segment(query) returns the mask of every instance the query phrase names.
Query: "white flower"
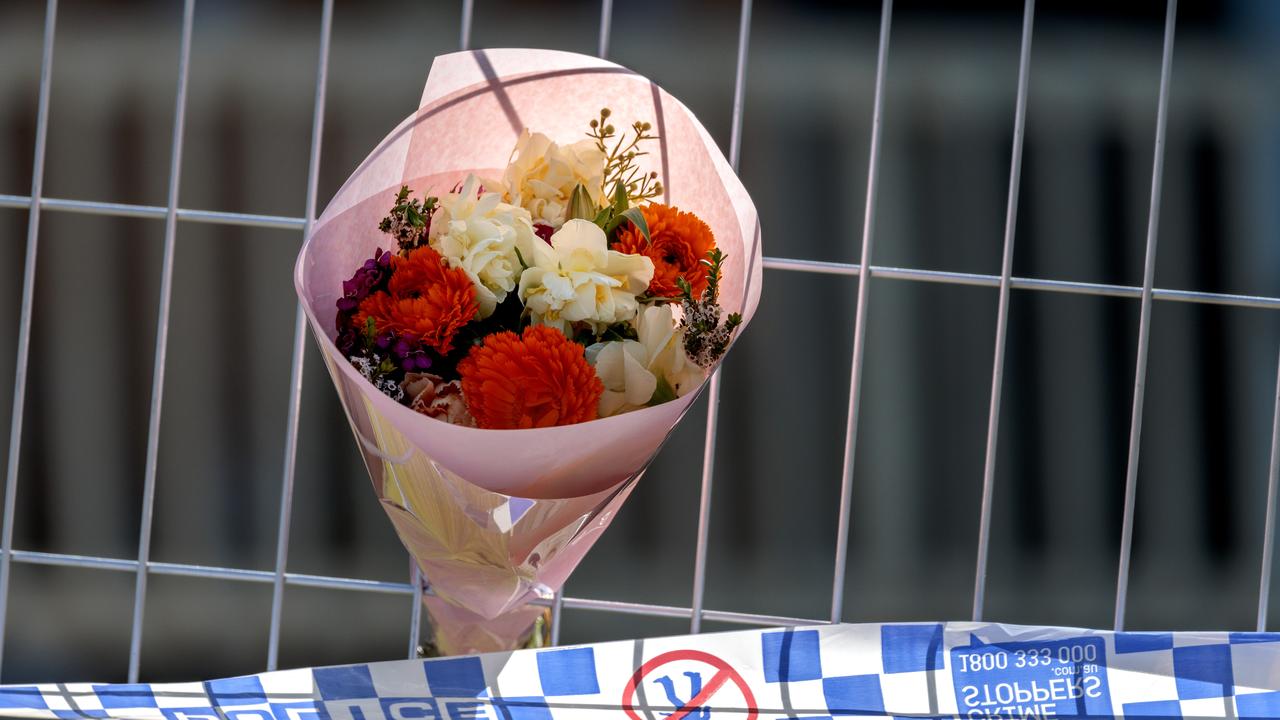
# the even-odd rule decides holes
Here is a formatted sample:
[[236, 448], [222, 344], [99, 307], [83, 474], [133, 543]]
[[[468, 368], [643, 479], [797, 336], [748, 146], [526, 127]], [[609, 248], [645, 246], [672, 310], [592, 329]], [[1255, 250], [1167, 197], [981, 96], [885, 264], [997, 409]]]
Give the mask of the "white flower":
[[630, 339], [593, 344], [586, 349], [586, 357], [595, 367], [597, 375], [605, 387], [599, 401], [598, 413], [601, 418], [645, 406], [652, 398], [657, 387], [657, 377], [647, 366], [647, 350], [642, 343]]
[[551, 245], [539, 242], [534, 245], [532, 265], [519, 276], [519, 296], [532, 315], [534, 322], [555, 327], [569, 334], [569, 322], [589, 321], [598, 328], [632, 319], [638, 311], [636, 296], [646, 290], [653, 277], [654, 267], [651, 259], [637, 254], [626, 254], [608, 249], [605, 233], [595, 223], [575, 218], [569, 221], [551, 237]]
[[[664, 401], [689, 394], [705, 377], [705, 371], [690, 361], [683, 350], [683, 331], [678, 328], [670, 305], [648, 306], [638, 315], [635, 324], [639, 340], [611, 341], [592, 345], [586, 349], [586, 357], [594, 366], [605, 388], [600, 400], [598, 410], [600, 416], [605, 417], [643, 407], [653, 400]], [[660, 379], [666, 386], [655, 396], [660, 387]]]
[[559, 145], [542, 133], [530, 133], [527, 129], [521, 135], [513, 151], [514, 158], [507, 167], [501, 180], [484, 180], [488, 188], [501, 191], [505, 200], [529, 211], [533, 221], [559, 228], [564, 222], [565, 210], [575, 186], [582, 183], [596, 207], [604, 207], [603, 181], [606, 158], [592, 140], [588, 139], [567, 145]]
[[439, 207], [432, 220], [428, 243], [446, 258], [450, 266], [464, 270], [475, 286], [480, 318], [488, 317], [516, 286], [522, 267], [517, 251], [526, 258], [532, 255], [535, 242], [540, 245], [545, 244], [534, 235], [529, 214], [523, 209], [503, 202], [498, 192], [478, 193], [480, 180], [470, 174], [459, 192], [446, 194], [439, 199]]

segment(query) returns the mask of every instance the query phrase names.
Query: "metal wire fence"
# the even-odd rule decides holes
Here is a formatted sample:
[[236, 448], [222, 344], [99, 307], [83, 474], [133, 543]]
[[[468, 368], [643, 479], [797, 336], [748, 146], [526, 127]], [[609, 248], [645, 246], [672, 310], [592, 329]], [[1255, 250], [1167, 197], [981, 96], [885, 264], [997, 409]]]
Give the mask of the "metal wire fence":
[[[43, 186], [58, 0], [47, 0], [31, 189], [29, 196], [0, 195], [0, 206], [29, 210], [0, 549], [0, 663], [13, 562], [135, 573], [128, 679], [138, 680], [149, 575], [169, 575], [268, 584], [273, 588], [266, 668], [275, 670], [279, 654], [284, 591], [287, 585], [409, 595], [408, 655], [414, 656], [420, 638], [422, 580], [416, 571], [410, 582], [399, 583], [288, 572], [288, 557], [306, 339], [302, 308], [296, 312], [281, 481], [281, 500], [274, 571], [152, 561], [150, 555], [177, 222], [203, 223], [309, 231], [315, 217], [334, 0], [323, 0], [304, 218], [178, 208], [188, 78], [195, 0], [184, 0], [167, 202], [163, 207], [44, 197]], [[45, 211], [164, 220], [164, 244], [138, 554], [133, 559], [28, 551], [12, 547], [41, 216]], [[875, 279], [989, 287], [999, 292], [973, 598], [973, 620], [983, 617], [1010, 296], [1014, 290], [1138, 299], [1139, 324], [1115, 609], [1115, 630], [1124, 629], [1152, 308], [1155, 301], [1192, 303], [1280, 310], [1280, 297], [1155, 288], [1158, 224], [1177, 2], [1167, 1], [1143, 279], [1141, 287], [1016, 276], [1012, 275], [1035, 0], [1025, 0], [1001, 266], [998, 275], [874, 265], [873, 252], [882, 129], [886, 116], [884, 84], [893, 14], [893, 0], [882, 0], [864, 216], [858, 264], [766, 257], [763, 266], [773, 271], [831, 274], [858, 278], [850, 384], [830, 614], [826, 619], [753, 614], [704, 607], [720, 386], [718, 371], [707, 384], [708, 410], [691, 603], [686, 607], [558, 596], [552, 602], [554, 639], [559, 634], [562, 608], [688, 619], [692, 633], [700, 631], [703, 620], [753, 625], [799, 625], [842, 620], [854, 465], [860, 410], [868, 308]], [[1280, 476], [1280, 363], [1278, 359], [1256, 629], [1265, 630], [1275, 526], [1276, 489]], [[741, 0], [729, 156], [733, 168], [739, 167], [752, 2]], [[601, 0], [598, 53], [608, 55], [613, 9], [612, 0]], [[462, 0], [459, 46], [470, 47], [474, 0]]]

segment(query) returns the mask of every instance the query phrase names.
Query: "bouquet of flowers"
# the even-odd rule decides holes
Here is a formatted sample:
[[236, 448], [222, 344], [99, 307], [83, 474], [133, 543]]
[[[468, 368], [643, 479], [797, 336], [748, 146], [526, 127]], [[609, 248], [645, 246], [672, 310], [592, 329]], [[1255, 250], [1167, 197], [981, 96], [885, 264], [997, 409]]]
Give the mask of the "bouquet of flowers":
[[[509, 649], [526, 641], [542, 611], [533, 601], [550, 599], [613, 516], [756, 307], [759, 290], [759, 229], [749, 199], [693, 115], [651, 83], [610, 63], [565, 53], [491, 49], [437, 58], [418, 113], [406, 120], [360, 167], [324, 212], [300, 254], [295, 281], [383, 506], [430, 586], [425, 598], [438, 651], [448, 654]], [[620, 131], [616, 117], [632, 121]]]
[[379, 227], [397, 251], [378, 249], [345, 283], [336, 307], [337, 347], [377, 389], [423, 415], [450, 423], [488, 429], [516, 429], [581, 423], [673, 400], [696, 389], [725, 351], [742, 318], [737, 312], [725, 316], [717, 300], [724, 255], [716, 246], [711, 229], [695, 215], [651, 200], [663, 190], [655, 170], [643, 175], [637, 168], [643, 142], [654, 140], [649, 122], [635, 121], [630, 138], [617, 136], [607, 108], [590, 122], [590, 139], [562, 146], [543, 135], [523, 132], [500, 179], [482, 181], [472, 173], [449, 193], [419, 200], [403, 185]]

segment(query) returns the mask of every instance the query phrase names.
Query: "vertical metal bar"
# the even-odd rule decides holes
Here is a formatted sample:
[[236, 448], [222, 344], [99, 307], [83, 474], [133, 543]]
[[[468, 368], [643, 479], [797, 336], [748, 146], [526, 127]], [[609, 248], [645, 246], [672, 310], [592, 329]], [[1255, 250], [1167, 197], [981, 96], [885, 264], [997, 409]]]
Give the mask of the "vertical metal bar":
[[[869, 272], [864, 272], [859, 276], [856, 306], [854, 340], [852, 356], [850, 390], [842, 475], [840, 506], [836, 545], [832, 599], [831, 622], [839, 622], [842, 614], [850, 516], [851, 496], [862, 380], [862, 370], [866, 331], [867, 304], [871, 277]], [[865, 269], [870, 267], [873, 245], [876, 198], [878, 189], [884, 86], [892, 11], [892, 0], [883, 0], [876, 71], [866, 200], [860, 266]]]
[[602, 0], [601, 5], [601, 16], [599, 34], [598, 54], [600, 58], [607, 59], [610, 41], [612, 18], [613, 0]]
[[462, 5], [460, 29], [460, 50], [470, 50], [472, 20], [473, 16], [474, 0], [463, 0]]
[[0, 663], [3, 657], [8, 591], [12, 559], [12, 541], [15, 519], [16, 495], [22, 434], [23, 413], [27, 378], [34, 297], [40, 208], [42, 196], [51, 85], [53, 47], [57, 10], [57, 0], [47, 0], [39, 91], [30, 206], [27, 232], [22, 294], [15, 368], [15, 379], [4, 496], [2, 540], [3, 553], [0, 557]]
[[998, 306], [987, 441], [985, 459], [972, 619], [977, 622], [982, 620], [984, 608], [993, 490], [1008, 319], [1008, 310], [1025, 127], [1025, 116], [1028, 88], [1029, 64], [1035, 0], [1025, 0], [1013, 136], [1013, 144], [1008, 195]]
[[703, 460], [703, 469], [699, 509], [699, 519], [696, 540], [694, 578], [691, 607], [691, 619], [690, 632], [695, 634], [700, 632], [705, 599], [705, 583], [714, 468], [714, 455], [716, 443], [717, 424], [720, 384], [720, 371], [718, 367], [709, 379], [707, 422]]
[[[695, 565], [692, 600], [691, 633], [700, 632], [704, 604], [705, 582], [715, 454], [721, 374], [718, 367], [710, 378], [707, 392], [708, 404], [698, 527], [695, 554]], [[739, 165], [745, 89], [746, 67], [750, 31], [752, 0], [743, 0], [741, 6], [737, 61], [729, 154], [731, 168], [736, 172]]]
[[[306, 318], [300, 302], [296, 309], [289, 394], [275, 575], [271, 608], [267, 670], [272, 671], [277, 668], [285, 575], [290, 537], [291, 510], [295, 479], [301, 396], [306, 342]], [[303, 242], [309, 238], [315, 218], [319, 168], [321, 149], [333, 7], [333, 0], [323, 0], [316, 88], [313, 112], [312, 139], [309, 158], [305, 206]]]
[[[601, 18], [599, 32], [599, 58], [606, 59], [611, 34], [612, 0], [602, 0]], [[551, 608], [550, 635], [550, 644], [554, 646], [559, 644], [559, 640], [561, 628], [564, 592], [563, 587], [555, 594]]]
[[1156, 126], [1151, 193], [1146, 244], [1143, 286], [1141, 298], [1140, 320], [1126, 480], [1114, 623], [1115, 631], [1123, 630], [1129, 578], [1143, 407], [1149, 345], [1151, 307], [1156, 255], [1166, 132], [1168, 99], [1177, 4], [1176, 0], [1168, 0], [1166, 16]]
[[421, 635], [421, 619], [423, 603], [422, 598], [422, 575], [421, 570], [416, 561], [411, 560], [413, 566], [411, 583], [415, 591], [411, 595], [412, 606], [410, 620], [408, 650], [407, 658], [413, 660], [417, 658]]
[[553, 647], [559, 644], [561, 621], [564, 598], [564, 590], [556, 594], [552, 604], [551, 611], [550, 643]]
[[160, 427], [171, 303], [178, 200], [192, 31], [195, 0], [185, 0], [183, 13], [178, 78], [164, 242], [159, 311], [158, 315], [152, 393], [147, 445], [137, 573], [136, 578], [129, 660], [128, 681], [133, 683], [138, 681], [147, 578], [147, 564], [149, 559], [160, 436]]
[[746, 74], [751, 24], [752, 0], [743, 0], [741, 7], [736, 67], [729, 153], [729, 162], [734, 172], [738, 172], [740, 161], [741, 135], [743, 122]]
[[1276, 518], [1277, 485], [1280, 485], [1280, 359], [1278, 359], [1276, 391], [1269, 473], [1266, 516], [1264, 534], [1257, 625], [1257, 632], [1265, 632], [1268, 610]]

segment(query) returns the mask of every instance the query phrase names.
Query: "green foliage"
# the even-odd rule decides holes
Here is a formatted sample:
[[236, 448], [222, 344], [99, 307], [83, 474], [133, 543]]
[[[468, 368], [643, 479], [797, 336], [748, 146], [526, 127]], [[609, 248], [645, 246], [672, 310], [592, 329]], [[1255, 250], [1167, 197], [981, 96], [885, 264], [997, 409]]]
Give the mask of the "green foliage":
[[412, 250], [426, 243], [426, 239], [429, 232], [431, 219], [438, 205], [438, 198], [431, 196], [421, 200], [411, 198], [411, 192], [407, 186], [402, 186], [397, 194], [395, 203], [388, 215], [379, 222], [379, 230], [392, 236], [396, 241], [402, 255], [406, 255]]
[[714, 248], [708, 252], [706, 258], [699, 260], [700, 264], [707, 268], [707, 292], [710, 296], [711, 302], [718, 302], [719, 284], [722, 274], [722, 265], [726, 257], [719, 248]]
[[598, 342], [610, 341], [631, 340], [638, 341], [639, 337], [635, 327], [629, 322], [621, 322], [609, 326], [599, 335]]
[[637, 121], [632, 124], [630, 140], [626, 133], [619, 135], [615, 127], [607, 121], [612, 114], [608, 108], [603, 108], [598, 118], [590, 121], [588, 136], [595, 140], [596, 146], [606, 157], [603, 186], [609, 193], [609, 204], [594, 215], [594, 222], [603, 229], [612, 243], [616, 237], [616, 232], [623, 222], [629, 221], [640, 231], [647, 243], [651, 241], [649, 229], [638, 205], [662, 194], [664, 190], [656, 172], [642, 173], [636, 161], [649, 153], [640, 149], [642, 143], [661, 138], [651, 133], [652, 125], [647, 122]]
[[689, 358], [703, 368], [710, 368], [727, 351], [735, 331], [742, 323], [743, 319], [739, 313], [732, 313], [722, 322], [722, 309], [718, 303], [719, 285], [722, 275], [722, 266], [727, 257], [717, 248], [708, 252], [706, 259], [700, 260], [707, 269], [707, 287], [699, 298], [694, 298], [691, 285], [682, 277], [677, 277], [676, 282], [680, 289], [683, 314], [681, 325], [685, 332], [684, 349]]
[[630, 322], [622, 322], [609, 325], [598, 333], [591, 323], [582, 322], [574, 323], [570, 334], [572, 339], [585, 347], [601, 342], [628, 340], [638, 340], [638, 334]]
[[373, 317], [367, 317], [361, 338], [366, 349], [370, 349], [374, 347], [374, 343], [377, 335], [377, 330], [375, 321]]
[[610, 240], [610, 245], [616, 238], [616, 232], [623, 222], [631, 222], [641, 233], [647, 243], [651, 242], [649, 228], [640, 208], [629, 205], [629, 198], [619, 185], [618, 191], [614, 193], [612, 204], [600, 211], [595, 217], [596, 224], [602, 228]]
[[660, 374], [657, 377], [657, 385], [653, 394], [647, 404], [649, 406], [658, 405], [676, 399], [677, 396], [675, 391], [665, 377]]
[[608, 122], [611, 112], [608, 108], [603, 108], [598, 119], [590, 121], [588, 136], [595, 140], [596, 146], [606, 157], [606, 162], [603, 186], [615, 193], [620, 192], [625, 193], [633, 205], [662, 195], [663, 187], [655, 172], [642, 173], [637, 165], [637, 159], [649, 153], [640, 149], [641, 143], [661, 138], [651, 133], [652, 124], [638, 120], [631, 125], [631, 136], [629, 140], [626, 133], [619, 135], [613, 125]]
[[612, 236], [623, 221], [629, 221], [640, 231], [646, 242], [646, 244], [651, 243], [650, 231], [642, 212], [639, 208], [632, 207], [625, 210], [610, 220], [604, 227], [606, 234]]

